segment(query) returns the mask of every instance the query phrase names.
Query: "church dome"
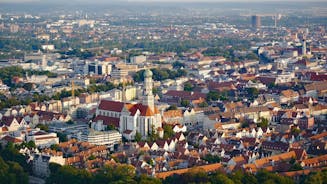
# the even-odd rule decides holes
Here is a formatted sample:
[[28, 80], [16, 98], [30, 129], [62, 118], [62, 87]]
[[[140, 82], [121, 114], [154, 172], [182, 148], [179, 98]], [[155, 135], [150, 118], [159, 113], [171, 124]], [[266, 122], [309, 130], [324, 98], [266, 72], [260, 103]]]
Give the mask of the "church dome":
[[147, 71], [146, 69], [143, 75], [144, 75], [144, 78], [148, 78], [153, 76], [153, 72], [152, 74], [151, 70], [147, 69]]

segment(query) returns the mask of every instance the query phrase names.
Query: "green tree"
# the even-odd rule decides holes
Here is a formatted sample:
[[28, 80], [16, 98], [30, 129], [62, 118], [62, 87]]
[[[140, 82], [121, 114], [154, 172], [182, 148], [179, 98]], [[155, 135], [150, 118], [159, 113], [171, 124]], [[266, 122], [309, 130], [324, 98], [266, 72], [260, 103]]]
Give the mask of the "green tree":
[[205, 155], [202, 159], [208, 162], [209, 163], [218, 163], [222, 160], [221, 159], [218, 155], [206, 154], [208, 155]]
[[207, 102], [201, 102], [201, 104], [200, 102], [198, 106], [202, 108], [204, 107], [208, 107], [209, 106]]
[[137, 130], [135, 136], [135, 141], [138, 142], [142, 140], [142, 137], [141, 132], [140, 134]]
[[173, 127], [169, 125], [165, 125], [163, 126], [164, 132], [164, 139], [167, 139], [173, 137], [174, 134]]
[[218, 92], [216, 91], [210, 91], [206, 96], [207, 101], [215, 101], [219, 100], [220, 96]]
[[32, 148], [36, 148], [36, 146], [35, 142], [31, 140], [31, 142], [30, 140], [27, 144], [27, 146], [30, 150]]
[[181, 106], [186, 107], [190, 107], [190, 105], [191, 105], [189, 100], [182, 100], [181, 102]]
[[269, 124], [269, 123], [268, 119], [261, 117], [259, 120], [259, 124], [258, 122], [257, 126], [263, 128], [267, 128]]
[[294, 163], [289, 170], [290, 171], [294, 171], [303, 170], [302, 166], [298, 163]]
[[179, 68], [177, 69], [184, 68], [185, 68], [185, 64], [182, 63], [178, 61], [177, 61], [172, 64], [173, 68]]
[[21, 184], [27, 184], [28, 182], [28, 175], [25, 173], [23, 168], [16, 162], [9, 161], [5, 162], [1, 156], [0, 158], [0, 183]]
[[197, 168], [191, 168], [183, 175], [182, 176], [182, 180], [179, 180], [180, 183], [207, 183], [209, 180], [209, 178], [207, 174], [203, 169]]
[[156, 178], [147, 176], [148, 175], [141, 174], [140, 178], [139, 176], [136, 181], [140, 184], [160, 184], [162, 183], [161, 180]]
[[93, 160], [97, 158], [93, 155], [92, 155], [87, 159], [89, 160]]
[[28, 91], [31, 91], [33, 88], [33, 84], [31, 83], [24, 83], [23, 88]]
[[173, 105], [169, 106], [166, 110], [166, 111], [173, 110], [177, 110], [178, 109], [176, 105]]
[[247, 173], [245, 173], [242, 178], [242, 180], [241, 180], [243, 184], [257, 184], [258, 182], [255, 176], [251, 174]]
[[29, 180], [28, 181], [28, 176], [24, 171], [24, 170], [17, 162], [13, 162], [9, 161], [8, 163], [9, 167], [9, 174], [11, 179], [10, 179], [12, 183], [27, 184]]
[[254, 88], [247, 88], [247, 93], [249, 96], [249, 97], [253, 99], [253, 98], [257, 98], [259, 93], [258, 89]]
[[60, 148], [58, 144], [52, 144], [50, 147], [50, 149], [58, 151], [60, 151]]
[[230, 179], [225, 175], [219, 172], [215, 173], [211, 178], [211, 183], [214, 184], [234, 184], [233, 180]]
[[58, 132], [57, 135], [59, 139], [60, 142], [67, 142], [68, 141], [67, 137], [64, 133]]
[[74, 124], [74, 121], [70, 120], [65, 123], [71, 125]]
[[40, 124], [39, 124], [35, 126], [37, 127], [35, 128], [40, 128], [40, 129], [45, 131], [48, 132], [49, 130], [49, 129], [48, 125]]
[[194, 87], [190, 82], [186, 82], [185, 84], [184, 82], [184, 91], [193, 91]]

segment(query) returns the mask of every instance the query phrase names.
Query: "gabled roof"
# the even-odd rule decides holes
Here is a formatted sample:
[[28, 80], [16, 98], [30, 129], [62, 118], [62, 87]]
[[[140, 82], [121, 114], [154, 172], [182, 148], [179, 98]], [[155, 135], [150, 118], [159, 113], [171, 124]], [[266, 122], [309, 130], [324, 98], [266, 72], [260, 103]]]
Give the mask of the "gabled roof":
[[107, 100], [101, 100], [99, 105], [98, 108], [102, 110], [112, 111], [117, 112], [121, 112], [125, 104], [122, 102], [113, 101]]
[[14, 137], [12, 137], [7, 135], [7, 136], [4, 137], [0, 140], [4, 140], [8, 142], [17, 143], [22, 143], [23, 141]]
[[15, 117], [13, 116], [3, 116], [1, 120], [1, 124], [3, 125], [10, 126], [11, 124], [15, 119]]
[[119, 123], [120, 119], [118, 118], [110, 117], [99, 115], [98, 116], [97, 115], [93, 121], [94, 122], [98, 122], [96, 121], [102, 120], [104, 125], [114, 125], [115, 127], [119, 127]]
[[206, 98], [206, 94], [197, 92], [191, 92], [183, 91], [169, 90], [168, 92], [163, 95], [167, 96], [178, 97], [184, 99], [191, 100], [195, 100], [201, 98], [205, 99]]
[[167, 118], [170, 118], [183, 117], [183, 115], [182, 110], [178, 109], [179, 110], [169, 110], [163, 113], [163, 116]]
[[152, 111], [150, 107], [142, 104], [137, 104], [131, 105], [133, 104], [130, 104], [126, 105], [126, 106], [129, 111], [130, 111], [132, 116], [134, 116], [136, 113], [138, 109], [140, 111], [140, 115], [143, 116], [154, 116], [155, 113]]
[[159, 112], [157, 108], [155, 107], [152, 111], [151, 108], [149, 106], [141, 104], [133, 104], [120, 102], [107, 100], [101, 100], [101, 101], [98, 107], [101, 110], [111, 111], [118, 112], [122, 112], [123, 108], [125, 108], [132, 114], [130, 115], [134, 116], [138, 110], [140, 112], [140, 116], [154, 116], [154, 114], [159, 114]]

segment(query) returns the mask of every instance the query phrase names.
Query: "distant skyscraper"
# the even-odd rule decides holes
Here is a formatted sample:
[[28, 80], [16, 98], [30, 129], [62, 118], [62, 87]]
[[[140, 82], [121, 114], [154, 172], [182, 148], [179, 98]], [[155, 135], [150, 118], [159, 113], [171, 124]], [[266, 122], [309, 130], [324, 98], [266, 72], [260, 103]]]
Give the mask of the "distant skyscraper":
[[253, 15], [251, 18], [252, 23], [252, 27], [256, 29], [260, 29], [261, 25], [261, 17], [257, 15]]

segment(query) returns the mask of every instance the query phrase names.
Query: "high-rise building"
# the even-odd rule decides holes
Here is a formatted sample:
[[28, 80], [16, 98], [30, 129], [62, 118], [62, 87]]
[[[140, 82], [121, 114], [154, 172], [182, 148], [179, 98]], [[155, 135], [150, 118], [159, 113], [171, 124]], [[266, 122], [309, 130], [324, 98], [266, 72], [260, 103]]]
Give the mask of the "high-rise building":
[[261, 17], [257, 15], [253, 15], [251, 18], [252, 26], [253, 28], [260, 29], [261, 25]]

